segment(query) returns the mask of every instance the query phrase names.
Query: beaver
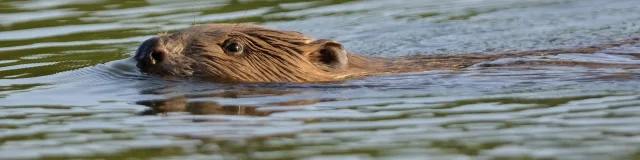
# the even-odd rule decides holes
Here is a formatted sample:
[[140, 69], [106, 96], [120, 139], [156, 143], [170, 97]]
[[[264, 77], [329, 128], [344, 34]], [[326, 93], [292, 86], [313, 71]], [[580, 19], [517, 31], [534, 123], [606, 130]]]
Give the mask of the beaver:
[[[390, 57], [378, 57], [359, 55], [346, 51], [342, 44], [336, 41], [327, 39], [316, 39], [295, 31], [285, 31], [268, 28], [253, 24], [246, 24], [203, 24], [194, 26], [172, 34], [162, 34], [144, 41], [137, 50], [134, 57], [140, 70], [147, 74], [165, 77], [190, 79], [195, 78], [218, 82], [244, 83], [281, 82], [308, 83], [343, 81], [350, 79], [374, 75], [433, 70], [456, 70], [480, 63], [505, 58], [529, 56], [554, 55], [564, 53], [592, 53], [604, 47], [589, 47], [585, 48], [529, 51], [479, 54], [448, 54]], [[573, 65], [580, 62], [553, 62], [557, 64]]]

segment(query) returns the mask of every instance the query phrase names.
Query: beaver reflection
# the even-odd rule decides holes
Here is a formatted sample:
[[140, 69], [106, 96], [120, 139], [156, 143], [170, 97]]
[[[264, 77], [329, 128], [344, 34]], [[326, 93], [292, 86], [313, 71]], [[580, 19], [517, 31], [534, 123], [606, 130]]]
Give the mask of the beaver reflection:
[[219, 104], [215, 102], [205, 101], [191, 102], [187, 102], [185, 97], [181, 96], [179, 97], [175, 97], [164, 100], [160, 100], [144, 101], [137, 102], [137, 104], [144, 105], [150, 107], [150, 109], [142, 113], [142, 115], [153, 115], [162, 114], [170, 112], [186, 112], [197, 115], [206, 115], [210, 114], [227, 115], [240, 115], [261, 116], [265, 116], [271, 113], [269, 112], [261, 112], [256, 110], [256, 107], [250, 106], [224, 106]]
[[[266, 116], [274, 112], [271, 111], [261, 111], [257, 110], [257, 106], [220, 105], [220, 104], [213, 101], [188, 101], [188, 99], [199, 98], [244, 98], [270, 96], [277, 96], [291, 94], [300, 94], [300, 91], [284, 90], [262, 89], [248, 88], [244, 88], [246, 89], [238, 90], [194, 95], [178, 96], [166, 99], [141, 101], [136, 103], [142, 105], [149, 107], [150, 108], [141, 114], [143, 115], [152, 115], [165, 114], [171, 112], [186, 112], [197, 115], [208, 115], [212, 114], [223, 115], [238, 115], [261, 116]], [[268, 103], [266, 105], [281, 106], [291, 106], [315, 104], [315, 103], [329, 101], [335, 101], [335, 99], [328, 99], [312, 99], [296, 100]], [[164, 92], [157, 90], [149, 90], [144, 93], [151, 94], [163, 94]]]

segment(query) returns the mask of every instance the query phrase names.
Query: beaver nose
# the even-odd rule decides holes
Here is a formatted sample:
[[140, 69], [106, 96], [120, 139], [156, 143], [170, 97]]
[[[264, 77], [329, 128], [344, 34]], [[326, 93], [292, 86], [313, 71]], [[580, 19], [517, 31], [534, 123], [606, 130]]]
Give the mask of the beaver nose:
[[142, 43], [137, 50], [135, 55], [134, 58], [140, 63], [142, 63], [148, 65], [154, 65], [161, 62], [165, 60], [167, 54], [165, 50], [161, 44], [159, 39], [156, 37], [147, 40]]

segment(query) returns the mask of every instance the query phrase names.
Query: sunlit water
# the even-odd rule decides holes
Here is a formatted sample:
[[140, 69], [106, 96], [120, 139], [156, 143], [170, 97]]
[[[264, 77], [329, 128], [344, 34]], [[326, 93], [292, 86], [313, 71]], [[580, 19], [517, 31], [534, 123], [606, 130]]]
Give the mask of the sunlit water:
[[[195, 23], [230, 22], [251, 22], [274, 28], [298, 31], [315, 37], [339, 40], [349, 51], [365, 55], [396, 56], [417, 54], [465, 53], [584, 47], [640, 37], [640, 3], [636, 0], [385, 0], [359, 1], [250, 1], [230, 2], [149, 0], [145, 1], [94, 0], [33, 1], [2, 1], [0, 7], [0, 159], [134, 158], [149, 159], [537, 159], [640, 159], [640, 44], [629, 44], [604, 50], [594, 54], [568, 54], [524, 59], [552, 60], [556, 59], [617, 64], [622, 67], [540, 66], [475, 67], [456, 71], [435, 71], [378, 76], [330, 84], [261, 84], [231, 85], [192, 81], [165, 80], [140, 74], [130, 57], [140, 42], [160, 32], [180, 30]], [[495, 64], [514, 63], [512, 58], [487, 63]]]

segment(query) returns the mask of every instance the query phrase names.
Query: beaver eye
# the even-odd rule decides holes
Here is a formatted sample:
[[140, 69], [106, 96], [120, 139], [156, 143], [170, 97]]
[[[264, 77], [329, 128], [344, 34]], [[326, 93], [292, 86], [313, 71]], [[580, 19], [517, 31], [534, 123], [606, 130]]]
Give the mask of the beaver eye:
[[242, 46], [237, 43], [233, 42], [231, 42], [231, 43], [225, 46], [225, 51], [227, 51], [229, 53], [239, 53], [243, 50]]

